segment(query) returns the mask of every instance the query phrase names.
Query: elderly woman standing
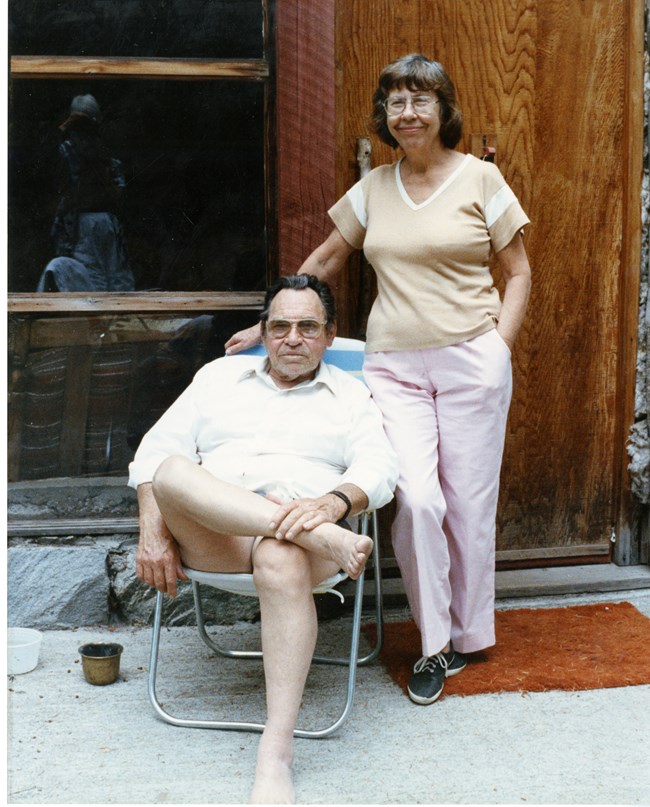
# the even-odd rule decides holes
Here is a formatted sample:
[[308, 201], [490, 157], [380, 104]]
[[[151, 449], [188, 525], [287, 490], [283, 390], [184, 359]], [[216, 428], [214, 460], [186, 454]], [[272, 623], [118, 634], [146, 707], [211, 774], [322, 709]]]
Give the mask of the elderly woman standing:
[[[378, 293], [368, 320], [364, 376], [383, 415], [386, 432], [400, 461], [393, 543], [411, 609], [422, 636], [422, 658], [415, 664], [408, 690], [412, 701], [430, 705], [442, 694], [445, 678], [461, 671], [468, 661], [461, 655], [491, 646], [495, 643], [494, 617], [495, 521], [506, 423], [512, 388], [511, 353], [527, 304], [532, 276], [520, 233], [529, 220], [496, 166], [454, 150], [462, 135], [462, 118], [453, 84], [442, 66], [417, 53], [393, 61], [382, 71], [374, 97], [373, 125], [380, 139], [404, 153], [396, 163], [377, 167], [348, 191], [328, 212], [336, 228], [299, 269], [330, 281], [354, 250], [363, 249], [377, 276]], [[493, 251], [506, 284], [501, 302], [487, 262]], [[245, 347], [258, 336], [249, 330], [235, 335], [226, 346], [229, 353]]]

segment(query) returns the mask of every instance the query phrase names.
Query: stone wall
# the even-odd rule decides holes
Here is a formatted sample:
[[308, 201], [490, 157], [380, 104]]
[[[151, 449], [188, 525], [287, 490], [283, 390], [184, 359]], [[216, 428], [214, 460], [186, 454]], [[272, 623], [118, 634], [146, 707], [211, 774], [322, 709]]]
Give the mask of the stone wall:
[[650, 14], [650, 2], [646, 0], [646, 37], [644, 94], [645, 120], [644, 143], [644, 173], [642, 191], [642, 250], [641, 283], [639, 309], [639, 327], [637, 375], [635, 401], [635, 423], [631, 431], [628, 443], [628, 451], [631, 461], [629, 466], [633, 492], [644, 506], [646, 523], [650, 501], [650, 360], [650, 302], [649, 298], [650, 250], [650, 167], [648, 116], [650, 101], [650, 61], [648, 53], [648, 18]]
[[[7, 555], [8, 587], [7, 604], [9, 625], [51, 629], [66, 629], [96, 624], [147, 623], [151, 620], [156, 593], [135, 577], [136, 531], [118, 533], [90, 534], [91, 526], [85, 534], [77, 525], [67, 533], [59, 535], [61, 520], [79, 518], [80, 514], [102, 519], [136, 519], [135, 493], [126, 486], [126, 479], [95, 478], [86, 480], [59, 479], [9, 485], [8, 513], [13, 525], [23, 523], [23, 535], [10, 536]], [[238, 621], [255, 621], [260, 616], [256, 599], [243, 598], [206, 588], [204, 597], [207, 624], [232, 624]], [[183, 584], [175, 601], [166, 598], [165, 613], [166, 625], [194, 624], [191, 584]], [[53, 526], [50, 535], [46, 527], [39, 536], [29, 537], [29, 524], [36, 520]]]
[[[78, 535], [63, 538], [43, 536], [36, 539], [10, 539], [8, 555], [8, 625], [13, 626], [26, 626], [44, 629], [66, 629], [92, 625], [131, 624], [147, 624], [151, 622], [156, 593], [135, 577], [135, 552], [137, 536], [109, 535], [99, 537]], [[256, 621], [259, 617], [259, 607], [256, 599], [242, 598], [209, 588], [204, 588], [205, 615], [207, 624], [233, 624], [239, 621]], [[191, 584], [181, 584], [176, 600], [165, 599], [165, 625], [195, 624]]]

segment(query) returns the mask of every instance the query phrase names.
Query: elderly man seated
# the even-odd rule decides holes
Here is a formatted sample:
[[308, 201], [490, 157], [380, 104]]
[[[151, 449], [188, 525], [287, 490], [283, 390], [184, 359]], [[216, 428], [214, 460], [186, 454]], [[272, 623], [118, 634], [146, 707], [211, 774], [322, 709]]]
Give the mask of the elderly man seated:
[[130, 484], [137, 488], [140, 513], [140, 538], [136, 561], [139, 578], [174, 597], [178, 579], [186, 579], [181, 566], [208, 571], [253, 573], [260, 601], [267, 708], [266, 727], [259, 742], [252, 803], [293, 803], [293, 732], [316, 641], [317, 625], [312, 586], [343, 568], [351, 578], [358, 578], [372, 550], [372, 539], [351, 532], [341, 523], [349, 516], [390, 501], [397, 476], [396, 458], [384, 434], [380, 414], [362, 382], [320, 361], [336, 333], [334, 299], [327, 285], [308, 275], [284, 277], [267, 292], [261, 323], [267, 358], [240, 355], [218, 359], [202, 368], [187, 389], [144, 437], [130, 468]]

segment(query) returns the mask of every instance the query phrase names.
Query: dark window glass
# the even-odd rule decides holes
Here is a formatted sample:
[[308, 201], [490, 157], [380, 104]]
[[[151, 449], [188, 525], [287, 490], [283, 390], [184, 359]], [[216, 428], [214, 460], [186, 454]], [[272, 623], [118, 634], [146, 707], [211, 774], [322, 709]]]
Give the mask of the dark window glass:
[[137, 290], [192, 291], [262, 290], [266, 282], [266, 234], [264, 133], [264, 83], [232, 80], [190, 82], [182, 81], [105, 80], [101, 81], [20, 79], [13, 81], [10, 91], [9, 159], [9, 291], [33, 292], [48, 261], [56, 256], [51, 233], [62, 185], [59, 126], [67, 118], [72, 97], [91, 92], [102, 111], [101, 136], [109, 154], [120, 161], [125, 183], [119, 202], [119, 215]]
[[202, 365], [224, 354], [223, 344], [234, 331], [253, 324], [259, 319], [256, 311], [225, 311], [180, 317], [168, 314], [111, 316], [107, 315], [30, 317], [13, 315], [10, 319], [10, 375], [9, 394], [12, 426], [8, 451], [9, 481], [86, 476], [124, 475], [143, 435], [182, 392]]
[[144, 57], [195, 57], [237, 59], [263, 58], [263, 13], [262, 0], [9, 0], [9, 41], [11, 53], [17, 55], [112, 56]]

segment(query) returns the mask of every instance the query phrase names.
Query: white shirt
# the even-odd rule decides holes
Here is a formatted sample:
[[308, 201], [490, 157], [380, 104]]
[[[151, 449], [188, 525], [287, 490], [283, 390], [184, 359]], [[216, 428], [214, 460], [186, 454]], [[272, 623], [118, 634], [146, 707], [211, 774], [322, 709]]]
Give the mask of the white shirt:
[[336, 367], [322, 363], [315, 378], [289, 389], [279, 389], [265, 370], [266, 358], [255, 356], [233, 356], [215, 360], [201, 368], [189, 386], [144, 437], [129, 468], [129, 485], [134, 487], [151, 481], [158, 466], [169, 455], [183, 455], [198, 463], [221, 480], [261, 493], [274, 493], [284, 499], [298, 497], [318, 497], [344, 482], [352, 483], [364, 491], [373, 510], [390, 501], [397, 479], [397, 459], [383, 431], [381, 415], [364, 384]]

